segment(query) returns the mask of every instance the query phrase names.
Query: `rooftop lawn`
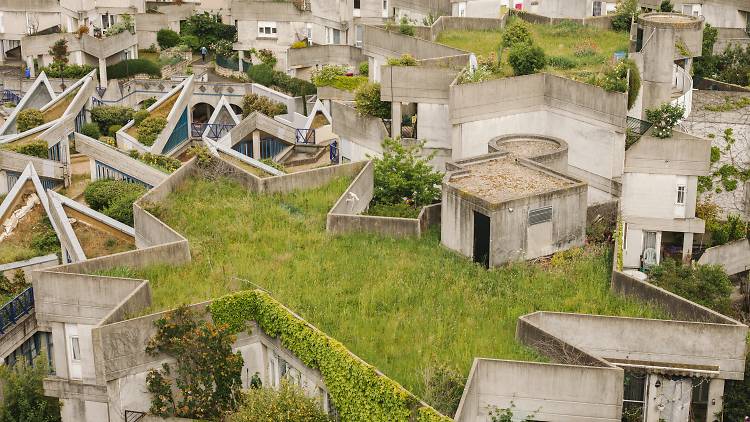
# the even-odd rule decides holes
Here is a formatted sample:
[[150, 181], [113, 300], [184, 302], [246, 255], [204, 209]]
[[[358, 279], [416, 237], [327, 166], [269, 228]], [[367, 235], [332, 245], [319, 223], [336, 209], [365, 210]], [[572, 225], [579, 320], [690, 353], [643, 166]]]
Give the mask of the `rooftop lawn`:
[[231, 291], [260, 286], [290, 308], [415, 393], [422, 394], [421, 373], [433, 357], [450, 364], [467, 374], [474, 356], [531, 360], [540, 358], [514, 340], [518, 316], [538, 310], [546, 310], [646, 317], [658, 316], [659, 312], [636, 302], [613, 296], [609, 291], [611, 260], [605, 247], [591, 247], [556, 258], [546, 264], [521, 263], [489, 271], [440, 246], [437, 232], [422, 239], [395, 239], [363, 234], [332, 237], [325, 232], [325, 214], [349, 184], [344, 178], [316, 190], [283, 195], [263, 195], [251, 193], [234, 182], [192, 179], [153, 210], [158, 216], [189, 239], [193, 262], [183, 267], [158, 266], [135, 272], [120, 268], [109, 273], [149, 278], [153, 292], [153, 311], [214, 298]]
[[[529, 24], [535, 44], [543, 48], [548, 58], [553, 56], [564, 57], [574, 61], [575, 67], [571, 69], [558, 69], [548, 66], [548, 71], [574, 78], [583, 78], [594, 72], [599, 72], [605, 64], [610, 62], [616, 51], [628, 52], [629, 38], [627, 33], [600, 29], [568, 22], [553, 25]], [[448, 30], [440, 33], [435, 41], [449, 46], [473, 52], [479, 56], [486, 56], [491, 53], [497, 53], [503, 31], [459, 30]], [[513, 72], [507, 61], [507, 49], [503, 55], [503, 72], [500, 76], [512, 76]]]

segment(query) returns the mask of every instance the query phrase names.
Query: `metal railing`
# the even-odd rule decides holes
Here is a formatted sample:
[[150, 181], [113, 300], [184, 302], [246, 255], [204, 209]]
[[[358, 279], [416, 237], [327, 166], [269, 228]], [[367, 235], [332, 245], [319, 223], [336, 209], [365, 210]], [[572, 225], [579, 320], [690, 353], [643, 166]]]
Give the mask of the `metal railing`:
[[231, 124], [220, 124], [216, 123], [212, 124], [208, 123], [191, 123], [191, 138], [201, 138], [206, 130], [207, 128], [208, 130], [207, 136], [214, 140], [218, 139], [222, 137], [230, 131], [235, 125]]
[[332, 164], [338, 164], [340, 159], [339, 154], [338, 142], [334, 140], [329, 146], [329, 152], [330, 160]]
[[92, 102], [93, 106], [102, 106], [106, 104], [101, 100], [95, 97], [92, 97]]
[[10, 90], [6, 89], [2, 91], [2, 101], [3, 103], [7, 102], [11, 102], [15, 104], [17, 106], [21, 99], [21, 96]]
[[29, 287], [0, 308], [0, 335], [4, 334], [6, 329], [14, 324], [22, 317], [30, 313], [34, 306], [33, 288]]
[[646, 133], [646, 132], [654, 125], [650, 122], [627, 116], [626, 123], [627, 121], [626, 146], [626, 150], [628, 149], [640, 139], [642, 135]]
[[296, 129], [296, 144], [315, 144], [316, 142], [315, 133], [315, 129]]
[[147, 414], [144, 412], [137, 411], [125, 410], [124, 414], [126, 422], [137, 422], [144, 418]]

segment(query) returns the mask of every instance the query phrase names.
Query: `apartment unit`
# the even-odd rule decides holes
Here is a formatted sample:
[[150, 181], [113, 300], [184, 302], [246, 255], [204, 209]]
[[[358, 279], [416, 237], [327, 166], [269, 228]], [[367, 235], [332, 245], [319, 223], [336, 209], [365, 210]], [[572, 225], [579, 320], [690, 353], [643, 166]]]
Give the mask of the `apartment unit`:
[[574, 18], [578, 19], [590, 17], [606, 16], [614, 12], [617, 4], [616, 0], [603, 1], [599, 0], [524, 0], [522, 10], [552, 18]]

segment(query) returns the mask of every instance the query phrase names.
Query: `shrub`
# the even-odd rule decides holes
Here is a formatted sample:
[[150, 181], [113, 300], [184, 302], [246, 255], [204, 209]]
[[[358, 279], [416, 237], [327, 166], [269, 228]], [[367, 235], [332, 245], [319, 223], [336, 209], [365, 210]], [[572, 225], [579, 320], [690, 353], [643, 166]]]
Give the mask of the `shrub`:
[[324, 65], [318, 70], [313, 71], [311, 78], [312, 83], [318, 86], [329, 86], [333, 84], [336, 78], [336, 77], [346, 75], [347, 71], [346, 66], [340, 65]]
[[81, 128], [81, 134], [90, 137], [94, 139], [98, 139], [101, 135], [98, 124], [91, 122], [84, 124]]
[[640, 5], [638, 4], [638, 0], [620, 0], [617, 4], [612, 22], [612, 28], [616, 31], [629, 31], [632, 20], [637, 18], [640, 13]]
[[163, 171], [167, 173], [171, 173], [178, 169], [182, 164], [180, 160], [174, 158], [159, 154], [153, 154], [148, 152], [139, 155], [138, 159], [148, 164], [158, 168]]
[[271, 158], [265, 158], [260, 160], [260, 162], [282, 172], [287, 172], [286, 168], [281, 164], [275, 161]]
[[145, 350], [151, 356], [167, 355], [174, 359], [174, 362], [164, 363], [161, 369], [153, 369], [148, 372], [146, 378], [147, 389], [152, 397], [150, 412], [160, 417], [170, 417], [174, 416], [186, 418], [220, 420], [229, 412], [237, 411], [241, 397], [243, 359], [240, 352], [232, 353], [232, 346], [236, 338], [225, 324], [215, 325], [211, 322], [198, 319], [198, 315], [184, 305], [170, 312], [163, 318], [153, 321], [157, 331], [149, 340]]
[[390, 102], [381, 101], [380, 96], [380, 84], [368, 82], [361, 85], [355, 92], [355, 109], [362, 115], [368, 115], [384, 119], [389, 118], [391, 114], [391, 107]]
[[398, 58], [389, 58], [386, 63], [391, 66], [417, 66], [418, 64], [417, 60], [409, 54], [404, 54]]
[[46, 141], [37, 139], [35, 139], [30, 142], [19, 144], [20, 145], [9, 144], [7, 148], [12, 151], [22, 154], [35, 157], [46, 159], [48, 158], [48, 145]]
[[91, 109], [91, 119], [98, 124], [101, 132], [107, 132], [111, 126], [116, 125], [124, 126], [128, 122], [133, 119], [134, 110], [130, 107], [118, 106], [98, 106]]
[[512, 47], [508, 56], [508, 61], [517, 76], [535, 73], [544, 68], [546, 64], [546, 59], [545, 54], [542, 48], [538, 46], [527, 44], [517, 44], [513, 47]]
[[17, 114], [16, 121], [17, 129], [19, 133], [32, 129], [41, 125], [44, 123], [44, 117], [41, 111], [37, 109], [30, 108], [21, 111]]
[[[723, 400], [723, 406], [721, 414], [722, 418], [719, 420], [730, 421], [742, 421], [747, 415], [750, 408], [750, 377], [745, 376], [743, 380], [727, 380], [725, 386]], [[746, 354], [745, 373], [750, 373], [750, 354]]]
[[731, 309], [730, 295], [732, 291], [732, 284], [728, 276], [720, 265], [683, 265], [679, 262], [671, 259], [666, 259], [659, 265], [649, 268], [649, 281], [656, 285], [672, 292], [680, 296], [722, 313], [727, 314]]
[[417, 218], [421, 210], [422, 209], [405, 202], [397, 204], [372, 204], [364, 215], [405, 218]]
[[273, 52], [269, 49], [262, 49], [256, 51], [256, 56], [258, 57], [262, 64], [265, 64], [273, 68], [277, 62], [277, 60]]
[[237, 39], [237, 30], [235, 26], [222, 23], [222, 16], [217, 13], [212, 13], [204, 12], [194, 14], [187, 19], [184, 25], [181, 29], [181, 33], [185, 35], [182, 38], [182, 43], [189, 44], [195, 51], [202, 46], [200, 44], [207, 46], [214, 44], [219, 40], [225, 40], [234, 43]]
[[360, 75], [367, 76], [369, 75], [369, 63], [365, 61], [365, 62], [360, 63], [358, 66], [358, 71]]
[[460, 402], [464, 388], [465, 377], [455, 369], [442, 363], [436, 362], [432, 362], [424, 371], [423, 376], [424, 390], [423, 399], [434, 408], [441, 413], [445, 415], [454, 415]]
[[513, 19], [506, 27], [502, 34], [500, 48], [511, 48], [516, 45], [521, 44], [532, 44], [533, 42], [530, 29], [528, 23], [520, 19]]
[[300, 40], [293, 42], [290, 47], [292, 49], [299, 49], [308, 47], [308, 43], [307, 40]]
[[653, 136], [664, 139], [672, 136], [672, 130], [677, 123], [684, 117], [685, 109], [683, 106], [666, 103], [658, 107], [646, 110], [646, 114], [647, 120], [653, 123]]
[[89, 206], [93, 209], [101, 212], [121, 222], [132, 226], [133, 220], [132, 203], [146, 192], [145, 187], [139, 184], [121, 180], [101, 179], [89, 184], [84, 191], [84, 198]]
[[197, 51], [202, 47], [201, 41], [197, 36], [189, 35], [182, 35], [180, 40], [180, 44], [187, 46], [189, 50]]
[[550, 56], [547, 60], [548, 65], [554, 68], [565, 70], [571, 69], [575, 67], [576, 63], [571, 59], [567, 57], [563, 56]]
[[409, 36], [413, 36], [415, 35], [415, 31], [414, 26], [410, 24], [409, 20], [404, 16], [402, 16], [399, 25], [399, 33]]
[[133, 113], [133, 117], [134, 123], [137, 126], [145, 119], [150, 116], [150, 115], [149, 111], [143, 109]]
[[150, 146], [154, 144], [158, 136], [167, 124], [167, 120], [160, 116], [149, 116], [142, 120], [137, 129], [138, 141], [145, 146]]
[[155, 97], [150, 97], [142, 101], [141, 106], [140, 106], [142, 110], [145, 110], [152, 106], [153, 104], [157, 102], [157, 98]]
[[180, 35], [176, 32], [170, 29], [164, 28], [157, 31], [157, 42], [161, 49], [165, 49], [172, 48], [180, 43]]
[[660, 12], [672, 12], [674, 11], [674, 7], [670, 0], [662, 0], [659, 8]]
[[48, 376], [50, 371], [47, 356], [43, 353], [34, 359], [33, 365], [28, 365], [24, 358], [11, 367], [4, 364], [0, 369], [0, 379], [4, 385], [3, 392], [3, 400], [0, 406], [0, 420], [4, 422], [61, 422], [61, 405], [59, 399], [45, 396], [43, 389], [43, 379]]
[[263, 97], [256, 94], [249, 94], [244, 96], [242, 105], [243, 113], [243, 118], [246, 117], [253, 112], [257, 111], [270, 117], [278, 115], [287, 113], [286, 105], [271, 100], [266, 97]]
[[149, 60], [143, 59], [127, 59], [119, 62], [113, 65], [107, 66], [107, 74], [109, 78], [114, 79], [126, 78], [138, 74], [147, 74], [156, 77], [161, 77], [161, 72], [160, 67], [155, 63]]
[[115, 137], [107, 136], [101, 136], [99, 139], [99, 141], [104, 143], [108, 145], [116, 148], [117, 146], [116, 140]]
[[314, 398], [308, 398], [302, 389], [282, 379], [280, 388], [276, 390], [272, 388], [256, 388], [248, 390], [244, 396], [240, 408], [228, 418], [228, 422], [274, 422], [278, 421], [293, 422], [328, 422], [332, 419], [322, 410], [318, 401]]
[[108, 127], [107, 132], [108, 136], [111, 137], [116, 137], [116, 133], [124, 126], [117, 124], [116, 125], [112, 125]]
[[58, 78], [62, 77], [72, 79], [79, 79], [85, 76], [95, 69], [93, 66], [86, 64], [81, 65], [75, 64], [69, 64], [53, 63], [51, 66], [43, 67], [39, 71], [44, 71], [47, 76]]
[[21, 269], [19, 269], [14, 272], [13, 276], [9, 279], [2, 273], [0, 273], [0, 294], [7, 296], [15, 296], [19, 294], [28, 287], [30, 283], [26, 279], [25, 272]]
[[274, 77], [274, 70], [272, 66], [265, 64], [258, 64], [260, 65], [255, 65], [249, 68], [247, 73], [251, 81], [266, 86], [270, 87], [273, 83]]
[[705, 227], [707, 234], [710, 234], [710, 241], [706, 243], [706, 247], [722, 245], [726, 243], [741, 239], [746, 237], [748, 232], [748, 225], [738, 216], [729, 214], [726, 221], [720, 220], [719, 216], [720, 210], [718, 205], [708, 200], [697, 202], [695, 216], [705, 221]]
[[397, 204], [406, 203], [417, 208], [435, 203], [440, 197], [441, 189], [442, 174], [434, 170], [428, 163], [428, 159], [420, 156], [424, 141], [411, 146], [405, 146], [397, 139], [386, 138], [382, 143], [383, 151], [382, 158], [374, 158], [374, 183], [373, 204]]

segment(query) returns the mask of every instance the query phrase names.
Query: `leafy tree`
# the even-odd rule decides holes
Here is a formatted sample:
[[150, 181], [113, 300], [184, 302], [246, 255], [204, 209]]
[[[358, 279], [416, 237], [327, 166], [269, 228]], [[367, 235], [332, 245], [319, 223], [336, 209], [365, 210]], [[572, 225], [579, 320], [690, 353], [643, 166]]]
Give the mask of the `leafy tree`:
[[[237, 38], [237, 29], [232, 25], [223, 24], [220, 13], [213, 14], [206, 12], [194, 14], [187, 19], [181, 31], [182, 34], [195, 37], [201, 43], [208, 48], [220, 40], [225, 40], [231, 42], [236, 42]], [[185, 41], [183, 36], [183, 42]]]
[[111, 126], [116, 125], [124, 126], [126, 124], [133, 118], [134, 111], [131, 107], [117, 106], [99, 106], [91, 108], [91, 120], [99, 125], [100, 132], [106, 132]]
[[93, 122], [89, 122], [84, 124], [81, 128], [81, 134], [90, 137], [94, 139], [98, 139], [101, 137], [101, 133], [98, 124]]
[[53, 63], [57, 64], [57, 66], [61, 68], [65, 66], [68, 62], [68, 49], [67, 40], [63, 38], [59, 38], [49, 49], [49, 53], [53, 58]]
[[723, 268], [718, 265], [684, 265], [680, 262], [672, 259], [666, 259], [659, 265], [650, 268], [649, 275], [649, 281], [656, 285], [685, 298], [727, 315], [731, 310], [730, 295], [732, 291], [732, 284]]
[[[232, 352], [232, 345], [236, 339], [226, 325], [217, 326], [210, 322], [198, 319], [198, 315], [184, 305], [167, 314], [164, 318], [154, 321], [157, 332], [148, 342], [146, 352], [153, 356], [164, 354], [174, 358], [176, 362], [163, 364], [162, 369], [149, 371], [146, 378], [147, 389], [152, 395], [151, 413], [164, 417], [174, 416], [188, 418], [222, 420], [227, 413], [236, 411], [240, 405], [242, 383], [241, 376], [243, 361], [241, 354]], [[179, 393], [173, 394], [176, 389]]]
[[424, 141], [407, 147], [399, 139], [385, 138], [382, 144], [383, 151], [382, 158], [374, 158], [374, 185], [373, 204], [395, 205], [405, 203], [417, 208], [434, 203], [440, 199], [441, 190], [442, 174], [434, 170], [430, 165], [428, 161], [430, 157], [424, 158], [419, 155], [424, 145]]
[[670, 0], [663, 0], [660, 4], [660, 9], [659, 7], [660, 12], [670, 12], [670, 13], [674, 11], [674, 7]]
[[44, 123], [44, 117], [40, 110], [31, 108], [25, 109], [19, 112], [16, 118], [16, 122], [17, 128], [19, 133], [32, 129], [41, 125]]
[[508, 61], [517, 76], [535, 73], [544, 68], [546, 64], [546, 57], [542, 48], [538, 46], [525, 43], [519, 43], [521, 44], [516, 44], [512, 47], [508, 56]]
[[60, 410], [61, 406], [57, 398], [46, 397], [43, 390], [42, 381], [50, 373], [46, 355], [42, 354], [35, 359], [33, 366], [28, 365], [24, 360], [18, 361], [14, 367], [0, 366], [0, 380], [4, 383], [3, 400], [0, 406], [0, 422], [61, 422]]
[[228, 418], [228, 422], [275, 422], [279, 421], [292, 422], [328, 422], [332, 420], [322, 409], [318, 400], [306, 397], [303, 391], [298, 387], [282, 379], [281, 385], [278, 391], [271, 388], [254, 388], [245, 393], [239, 410]]
[[[725, 386], [724, 391], [722, 417], [718, 420], [731, 421], [742, 421], [748, 414], [748, 409], [750, 409], [750, 377], [745, 376], [743, 380], [727, 380]], [[750, 373], [750, 354], [746, 355], [745, 372], [746, 374]]]
[[530, 28], [528, 23], [520, 19], [513, 19], [506, 27], [502, 34], [501, 42], [498, 50], [505, 48], [511, 48], [518, 44], [533, 44]]
[[640, 7], [637, 0], [620, 0], [616, 7], [614, 16], [612, 20], [612, 28], [617, 31], [629, 31], [632, 20], [636, 19], [640, 13]]
[[267, 116], [272, 117], [278, 115], [287, 113], [286, 105], [271, 100], [266, 97], [263, 97], [252, 93], [244, 96], [242, 106], [243, 114], [243, 118], [246, 117], [253, 112], [257, 111]]
[[701, 57], [697, 57], [694, 62], [694, 75], [698, 77], [713, 77], [717, 72], [718, 57], [713, 54], [713, 48], [718, 38], [718, 30], [707, 23], [706, 23], [703, 30], [702, 49], [702, 53]]
[[161, 49], [166, 49], [174, 47], [180, 43], [180, 35], [176, 32], [172, 30], [167, 28], [162, 28], [157, 33], [157, 42]]
[[368, 115], [384, 119], [391, 118], [391, 103], [389, 102], [381, 101], [380, 90], [380, 84], [367, 82], [362, 84], [355, 92], [355, 107], [361, 115]]

